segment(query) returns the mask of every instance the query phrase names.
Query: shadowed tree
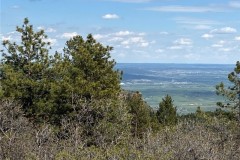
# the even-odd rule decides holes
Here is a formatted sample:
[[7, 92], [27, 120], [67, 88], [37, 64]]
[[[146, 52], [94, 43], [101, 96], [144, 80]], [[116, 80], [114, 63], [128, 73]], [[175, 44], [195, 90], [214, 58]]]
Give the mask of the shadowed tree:
[[143, 99], [141, 94], [139, 92], [135, 92], [133, 93], [129, 93], [127, 101], [127, 103], [129, 107], [130, 113], [132, 116], [132, 131], [133, 135], [140, 137], [148, 130], [150, 129], [151, 125], [151, 110], [150, 108]]

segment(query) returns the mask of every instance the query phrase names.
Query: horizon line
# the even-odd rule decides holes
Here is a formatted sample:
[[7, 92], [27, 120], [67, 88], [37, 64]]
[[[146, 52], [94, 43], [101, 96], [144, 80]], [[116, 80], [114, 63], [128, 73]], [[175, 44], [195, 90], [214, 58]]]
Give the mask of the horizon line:
[[185, 65], [183, 64], [196, 65], [235, 65], [235, 63], [229, 64], [231, 63], [180, 63], [182, 62], [177, 63], [165, 62], [116, 62], [116, 64], [181, 64]]

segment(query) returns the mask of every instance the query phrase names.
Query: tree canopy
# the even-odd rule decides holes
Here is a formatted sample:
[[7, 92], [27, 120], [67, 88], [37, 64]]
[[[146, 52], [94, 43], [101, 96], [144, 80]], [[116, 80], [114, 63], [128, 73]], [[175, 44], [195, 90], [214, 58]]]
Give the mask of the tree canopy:
[[16, 31], [22, 36], [19, 43], [8, 41], [10, 40], [3, 41], [4, 48], [1, 52], [3, 58], [1, 62], [0, 80], [1, 86], [0, 91], [0, 95], [6, 98], [10, 98], [20, 102], [26, 115], [42, 121], [58, 121], [60, 117], [73, 114], [80, 107], [82, 102], [88, 102], [99, 99], [115, 99], [120, 91], [120, 85], [121, 73], [117, 70], [114, 69], [115, 61], [111, 59], [110, 52], [113, 48], [108, 46], [104, 46], [96, 41], [90, 33], [85, 40], [80, 36], [76, 36], [67, 41], [63, 53], [50, 54], [50, 43], [46, 42], [47, 35], [45, 35], [44, 30], [35, 32], [32, 25], [29, 24], [29, 20], [25, 17], [22, 27], [17, 27]]

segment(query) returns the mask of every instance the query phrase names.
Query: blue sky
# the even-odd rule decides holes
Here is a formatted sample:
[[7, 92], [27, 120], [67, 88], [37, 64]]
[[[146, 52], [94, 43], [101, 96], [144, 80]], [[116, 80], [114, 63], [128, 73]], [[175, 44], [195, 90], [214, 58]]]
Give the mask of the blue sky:
[[240, 59], [240, 0], [140, 0], [1, 0], [1, 21], [0, 36], [1, 40], [7, 39], [13, 41], [19, 42], [19, 35], [14, 31], [17, 25], [21, 26], [24, 18], [28, 17], [35, 30], [44, 29], [49, 38], [45, 40], [52, 42], [52, 54], [56, 50], [61, 52], [67, 40], [73, 36], [78, 34], [85, 37], [91, 32], [97, 40], [105, 45], [113, 46], [112, 56], [117, 62], [160, 63], [209, 63], [232, 64]]

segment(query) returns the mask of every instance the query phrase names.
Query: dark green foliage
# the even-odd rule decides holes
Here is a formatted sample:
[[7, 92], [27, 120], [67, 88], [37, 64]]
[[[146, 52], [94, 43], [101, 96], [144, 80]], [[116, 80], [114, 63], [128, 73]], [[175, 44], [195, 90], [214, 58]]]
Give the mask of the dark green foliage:
[[[89, 99], [116, 98], [120, 91], [120, 81], [121, 75], [119, 71], [115, 71], [114, 68], [115, 64], [116, 64], [114, 60], [110, 60], [110, 51], [114, 48], [107, 46], [105, 47], [101, 44], [96, 41], [90, 33], [87, 37], [86, 41], [80, 36], [76, 36], [69, 40], [66, 44], [67, 45], [64, 51], [64, 63], [68, 63], [72, 64], [65, 70], [70, 74], [67, 78], [71, 81], [70, 84], [73, 90], [78, 86], [77, 91], [72, 91], [78, 94], [83, 98]], [[63, 73], [64, 75], [67, 73]]]
[[[0, 86], [1, 84], [0, 95], [6, 98], [12, 98], [20, 103], [25, 114], [37, 122], [47, 121], [56, 124], [60, 124], [62, 117], [73, 117], [84, 108], [92, 101], [107, 99], [117, 99], [120, 89], [120, 83], [121, 75], [119, 71], [115, 70], [114, 71], [115, 61], [110, 59], [110, 52], [113, 48], [108, 46], [105, 47], [94, 39], [92, 35], [88, 35], [86, 40], [79, 36], [74, 37], [68, 41], [67, 41], [63, 56], [59, 53], [56, 52], [55, 57], [49, 56], [50, 43], [45, 42], [47, 37], [42, 30], [38, 32], [34, 32], [32, 25], [29, 25], [28, 19], [26, 18], [22, 27], [23, 28], [17, 27], [17, 32], [19, 32], [21, 36], [21, 40], [20, 44], [8, 41], [3, 41], [4, 50], [2, 50], [3, 56], [0, 73]], [[101, 110], [96, 106], [91, 106], [87, 113], [88, 115], [92, 114], [96, 119], [102, 115]]]
[[156, 111], [151, 108], [150, 115], [151, 121], [150, 119], [151, 125], [151, 130], [156, 133], [156, 132], [160, 130], [161, 126], [159, 124], [158, 118], [156, 112]]
[[200, 106], [198, 106], [195, 113], [189, 113], [185, 115], [181, 115], [179, 119], [185, 119], [201, 122], [205, 122], [206, 120], [205, 114], [206, 115], [205, 113], [207, 113], [203, 111]]
[[73, 116], [80, 112], [84, 112], [84, 117], [92, 117], [94, 121], [91, 123], [94, 124], [100, 119], [103, 118], [103, 109], [98, 107], [96, 103], [94, 107], [93, 104], [98, 101], [103, 101], [108, 99], [116, 100], [120, 91], [120, 81], [121, 75], [118, 70], [114, 70], [115, 62], [114, 60], [110, 60], [110, 52], [112, 49], [112, 47], [105, 47], [101, 44], [97, 42], [93, 39], [92, 35], [88, 35], [87, 39], [85, 40], [80, 36], [73, 37], [73, 38], [66, 42], [66, 46], [64, 49], [64, 55], [63, 57], [58, 53], [55, 54], [55, 61], [53, 65], [55, 80], [55, 82], [51, 84], [51, 98], [52, 102], [56, 107], [54, 108], [59, 108], [64, 111], [63, 113], [70, 112], [68, 115]]
[[235, 121], [237, 120], [233, 112], [226, 111], [221, 109], [221, 108], [216, 109], [214, 112], [212, 112], [208, 111], [204, 113], [210, 117], [218, 117], [220, 120], [220, 118], [224, 118], [228, 120], [229, 121]]
[[22, 27], [17, 27], [17, 31], [21, 36], [21, 43], [19, 44], [7, 40], [3, 41], [3, 45], [6, 49], [2, 51], [3, 60], [2, 58], [1, 77], [1, 84], [4, 96], [13, 98], [21, 103], [24, 111], [27, 116], [37, 116], [37, 114], [41, 114], [46, 111], [47, 104], [44, 100], [48, 97], [49, 93], [48, 88], [49, 75], [51, 63], [51, 59], [48, 54], [48, 50], [50, 47], [50, 43], [44, 42], [44, 39], [48, 37], [45, 35], [43, 30], [36, 32], [33, 31], [33, 27], [29, 23], [28, 19], [26, 18]]
[[134, 136], [139, 136], [141, 137], [143, 133], [150, 129], [151, 125], [151, 116], [150, 118], [151, 111], [150, 107], [144, 102], [142, 96], [139, 92], [134, 92], [136, 93], [129, 93], [127, 101], [130, 111], [130, 113], [133, 117], [132, 118], [132, 132]]
[[157, 111], [157, 116], [159, 123], [163, 124], [164, 126], [167, 125], [173, 125], [177, 124], [177, 116], [176, 107], [173, 106], [173, 101], [171, 97], [172, 96], [167, 95], [166, 97], [162, 99], [162, 102], [160, 102], [159, 107], [159, 109]]
[[179, 116], [178, 118], [180, 121], [184, 120], [191, 121], [195, 121], [203, 123], [205, 123], [209, 121], [209, 119], [215, 118], [220, 119], [226, 119], [228, 121], [235, 121], [237, 120], [233, 112], [232, 112], [225, 110], [220, 109], [222, 108], [218, 108], [214, 111], [204, 111], [199, 107], [198, 107], [195, 113], [191, 113], [184, 115]]
[[228, 108], [232, 109], [232, 111], [238, 116], [239, 122], [240, 120], [240, 63], [238, 60], [234, 69], [235, 70], [228, 75], [228, 79], [232, 84], [232, 86], [229, 86], [227, 89], [223, 83], [218, 84], [216, 87], [217, 92], [216, 90], [217, 95], [220, 95], [226, 97], [227, 99], [226, 103], [218, 102], [217, 101], [217, 105], [224, 108]]

